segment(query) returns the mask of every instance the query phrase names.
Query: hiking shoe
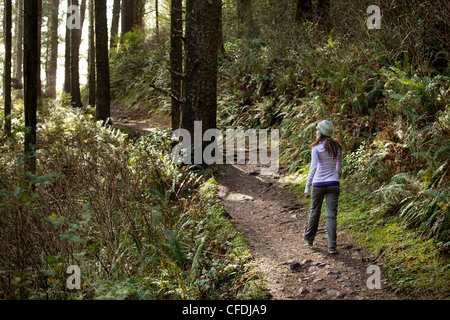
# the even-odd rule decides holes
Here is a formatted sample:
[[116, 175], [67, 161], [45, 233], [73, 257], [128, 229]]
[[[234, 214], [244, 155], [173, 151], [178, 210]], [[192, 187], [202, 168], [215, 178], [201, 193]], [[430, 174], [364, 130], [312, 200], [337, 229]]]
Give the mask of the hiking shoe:
[[307, 246], [312, 247], [313, 245], [313, 241], [307, 240], [305, 238], [306, 244]]
[[329, 254], [337, 254], [337, 252], [336, 248], [333, 247], [328, 249]]

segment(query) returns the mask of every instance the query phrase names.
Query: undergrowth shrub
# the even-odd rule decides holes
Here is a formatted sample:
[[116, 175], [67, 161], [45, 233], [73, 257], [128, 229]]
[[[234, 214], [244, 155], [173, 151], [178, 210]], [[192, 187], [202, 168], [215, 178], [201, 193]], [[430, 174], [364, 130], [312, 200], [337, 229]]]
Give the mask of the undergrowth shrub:
[[111, 97], [115, 100], [123, 103], [128, 106], [139, 105], [141, 109], [150, 111], [170, 112], [170, 97], [168, 93], [170, 86], [169, 59], [169, 41], [164, 28], [160, 38], [154, 38], [146, 39], [143, 33], [135, 29], [127, 33], [118, 39], [119, 47], [111, 51], [110, 67], [111, 73]]
[[[0, 145], [0, 226], [1, 230], [0, 253], [0, 298], [5, 299], [151, 299], [260, 298], [265, 295], [257, 281], [246, 278], [251, 257], [244, 241], [225, 217], [215, 195], [213, 179], [206, 184], [204, 177], [189, 170], [175, 165], [170, 159], [170, 131], [156, 132], [133, 143], [119, 130], [93, 122], [91, 116], [62, 102], [57, 103], [47, 100], [39, 107], [37, 163], [38, 171], [33, 175], [23, 173], [23, 157], [20, 153], [23, 137], [22, 120], [16, 103], [14, 110], [14, 135]], [[66, 285], [68, 266], [77, 265], [81, 271], [81, 290], [69, 290]]]

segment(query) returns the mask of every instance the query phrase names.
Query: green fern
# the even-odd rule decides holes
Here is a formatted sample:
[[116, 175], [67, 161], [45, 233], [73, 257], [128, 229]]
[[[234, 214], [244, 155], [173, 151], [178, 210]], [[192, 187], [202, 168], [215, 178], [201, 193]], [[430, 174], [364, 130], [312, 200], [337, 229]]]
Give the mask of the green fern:
[[193, 255], [191, 269], [188, 277], [188, 281], [192, 283], [194, 281], [198, 278], [199, 275], [201, 270], [200, 268], [202, 264], [201, 262], [202, 260], [202, 256], [205, 245], [206, 240], [208, 236], [208, 234], [204, 235], [206, 236], [201, 237], [198, 244], [197, 245]]
[[178, 237], [175, 233], [171, 231], [166, 229], [164, 232], [167, 241], [163, 242], [163, 241], [160, 242], [160, 246], [164, 254], [179, 266], [183, 270], [185, 269], [187, 262], [187, 258], [185, 250], [185, 245]]

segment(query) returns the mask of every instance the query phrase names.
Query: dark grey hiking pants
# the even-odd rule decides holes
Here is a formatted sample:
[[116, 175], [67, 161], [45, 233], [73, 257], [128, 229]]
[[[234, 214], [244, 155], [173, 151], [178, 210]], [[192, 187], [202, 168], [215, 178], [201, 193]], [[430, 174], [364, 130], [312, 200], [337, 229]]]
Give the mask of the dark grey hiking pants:
[[311, 212], [309, 222], [305, 230], [304, 239], [308, 241], [314, 241], [318, 228], [321, 213], [321, 209], [324, 197], [326, 198], [327, 227], [328, 241], [328, 248], [336, 248], [337, 242], [337, 236], [336, 232], [337, 222], [337, 217], [338, 201], [340, 193], [340, 186], [330, 186], [328, 187], [313, 187], [311, 201]]

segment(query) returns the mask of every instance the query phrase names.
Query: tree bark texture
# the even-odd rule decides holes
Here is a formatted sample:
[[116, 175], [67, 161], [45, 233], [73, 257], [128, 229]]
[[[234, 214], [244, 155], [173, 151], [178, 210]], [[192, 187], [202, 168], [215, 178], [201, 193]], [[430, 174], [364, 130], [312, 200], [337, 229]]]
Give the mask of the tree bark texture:
[[144, 0], [135, 0], [134, 15], [134, 26], [138, 28], [139, 30], [143, 31], [144, 29], [144, 23], [145, 5], [146, 1]]
[[36, 147], [36, 129], [37, 121], [36, 117], [38, 98], [38, 73], [40, 56], [38, 40], [38, 35], [39, 5], [37, 0], [24, 0], [24, 97], [25, 119], [25, 127], [26, 127], [24, 151], [26, 159], [25, 164], [25, 170], [32, 173], [36, 173], [36, 159], [33, 154]]
[[113, 8], [113, 12], [111, 25], [111, 29], [110, 48], [114, 48], [116, 42], [116, 38], [119, 32], [120, 13], [121, 9], [121, 0], [114, 0]]
[[23, 22], [23, 0], [18, 0], [17, 3], [17, 7], [18, 11], [17, 16], [17, 39], [16, 46], [17, 44], [16, 52], [17, 56], [16, 59], [16, 63], [15, 78], [18, 80], [19, 84], [22, 84], [23, 79]]
[[122, 27], [121, 32], [122, 36], [126, 34], [128, 32], [132, 30], [135, 25], [135, 1], [137, 0], [122, 0], [122, 6], [121, 19]]
[[107, 0], [95, 0], [95, 24], [96, 50], [96, 72], [97, 76], [96, 99], [96, 119], [101, 120], [106, 122], [110, 116], [110, 75], [109, 68], [108, 39], [107, 16]]
[[212, 0], [208, 1], [200, 0], [187, 0], [186, 11], [186, 37], [185, 44], [186, 56], [184, 86], [184, 94], [185, 99], [182, 114], [182, 128], [187, 129], [193, 137], [194, 129], [194, 121], [201, 121], [203, 132], [211, 128], [216, 128], [217, 100], [217, 83], [218, 49], [219, 11], [221, 0]]
[[42, 28], [42, 0], [37, 0], [38, 4], [38, 36], [37, 40], [39, 56], [38, 62], [39, 64], [37, 71], [37, 76], [38, 80], [37, 84], [38, 98], [40, 98], [42, 93], [41, 72], [41, 60], [40, 55], [41, 57], [42, 40], [41, 42], [42, 36], [41, 30]]
[[252, 3], [251, 0], [237, 0], [237, 15], [238, 21], [241, 27], [244, 34], [251, 37], [255, 37], [259, 35], [259, 31], [253, 17]]
[[[70, 28], [66, 25], [65, 44], [65, 62], [64, 85], [64, 89], [63, 87], [64, 92], [71, 94], [71, 33], [72, 33]], [[72, 0], [67, 0], [67, 7], [68, 7], [72, 4]], [[67, 12], [67, 20], [71, 16], [71, 12]]]
[[183, 66], [183, 56], [182, 52], [183, 48], [183, 42], [182, 38], [183, 34], [182, 0], [171, 0], [171, 46], [170, 57], [171, 79], [172, 111], [171, 109], [172, 123], [172, 129], [175, 130], [180, 128], [181, 110], [183, 96], [182, 98]]
[[[82, 107], [80, 87], [79, 78], [79, 51], [81, 39], [81, 30], [76, 28], [71, 30], [71, 68], [70, 66], [71, 83], [72, 105], [79, 108]], [[80, 5], [78, 0], [72, 0], [72, 5], [76, 6]]]
[[4, 109], [5, 123], [4, 132], [5, 136], [10, 136], [11, 132], [11, 75], [12, 47], [12, 4], [11, 0], [4, 0], [5, 9], [4, 14], [4, 26], [5, 48], [4, 75], [4, 85], [3, 89], [4, 93]]
[[[89, 38], [88, 61], [88, 78], [89, 98], [88, 105], [94, 106], [96, 102], [96, 81], [95, 48], [95, 17], [94, 0], [89, 0], [89, 16], [90, 20], [89, 29]], [[119, 5], [121, 1], [119, 0]]]
[[58, 48], [58, 16], [59, 4], [60, 0], [52, 0], [52, 4], [50, 20], [50, 34], [51, 40], [50, 56], [49, 63], [46, 76], [46, 87], [45, 92], [48, 97], [52, 98], [56, 98], [56, 90], [57, 70]]
[[157, 0], [155, 0], [155, 18], [156, 30], [155, 28], [156, 32], [156, 37], [159, 38], [159, 1]]

